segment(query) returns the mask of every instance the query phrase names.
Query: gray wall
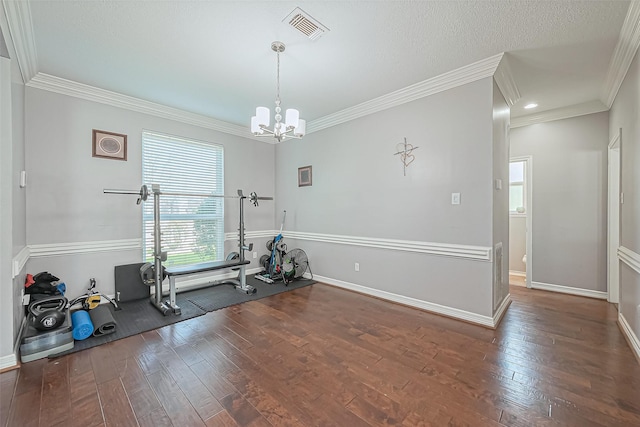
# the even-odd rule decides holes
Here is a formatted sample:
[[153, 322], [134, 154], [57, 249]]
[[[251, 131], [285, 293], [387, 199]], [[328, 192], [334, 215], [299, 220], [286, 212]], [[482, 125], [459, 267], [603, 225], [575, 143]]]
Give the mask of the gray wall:
[[[141, 185], [141, 134], [144, 129], [222, 144], [225, 150], [225, 194], [236, 194], [236, 190], [255, 191], [260, 195], [269, 196], [274, 194], [274, 146], [268, 144], [182, 123], [29, 87], [26, 91], [26, 166], [29, 176], [27, 191], [27, 241], [29, 245], [52, 244], [56, 256], [32, 256], [27, 265], [28, 272], [49, 271], [66, 283], [69, 296], [73, 297], [81, 294], [88, 284], [88, 279], [95, 276], [99, 290], [108, 294], [114, 294], [113, 266], [121, 264], [140, 262], [143, 254], [138, 249], [65, 255], [60, 254], [65, 244], [141, 239], [141, 207], [136, 205], [134, 196], [103, 195], [104, 188], [138, 190]], [[111, 131], [128, 135], [127, 162], [92, 157], [92, 129]], [[245, 223], [248, 231], [272, 230], [274, 222], [274, 203], [264, 202], [257, 208], [247, 204], [245, 211]], [[231, 199], [225, 206], [225, 232], [235, 232], [238, 227], [238, 203]], [[225, 251], [237, 250], [236, 241], [227, 241]], [[250, 268], [257, 267], [257, 261], [252, 261]]]
[[[495, 268], [501, 270], [499, 276], [497, 269], [494, 273], [494, 312], [509, 293], [508, 267], [509, 263], [509, 190], [508, 186], [509, 178], [509, 142], [510, 110], [498, 86], [494, 80], [493, 85], [493, 248], [502, 243], [502, 263], [496, 263]], [[500, 190], [496, 184], [497, 180], [501, 183]]]
[[[620, 206], [621, 214], [621, 240], [620, 245], [632, 251], [635, 255], [635, 260], [640, 260], [640, 125], [639, 121], [640, 113], [640, 66], [637, 52], [635, 57], [610, 111], [610, 123], [608, 136], [612, 139], [622, 127], [621, 146], [621, 190], [624, 194], [624, 203]], [[620, 299], [619, 310], [633, 330], [636, 338], [640, 337], [640, 274], [625, 263], [620, 262]]]
[[526, 216], [510, 216], [509, 231], [509, 271], [526, 273], [526, 265], [522, 260], [522, 259], [526, 252]]
[[[326, 234], [334, 237], [391, 239], [493, 247], [493, 138], [492, 115], [493, 79], [485, 79], [307, 135], [303, 140], [290, 140], [276, 146], [276, 213], [278, 222], [282, 210], [288, 210], [285, 231]], [[365, 247], [306, 240], [289, 240], [288, 247], [300, 246], [308, 253], [314, 273], [329, 278], [488, 316], [492, 316], [492, 264], [488, 262], [386, 249]], [[404, 138], [419, 149], [414, 150], [415, 159], [404, 176], [400, 159], [393, 153]], [[297, 187], [297, 168], [305, 165], [313, 165], [313, 186]], [[461, 192], [461, 205], [451, 205], [452, 192]], [[354, 262], [360, 262], [360, 272], [354, 272]]]
[[13, 307], [12, 274], [12, 191], [13, 151], [11, 112], [12, 104], [11, 95], [10, 60], [0, 56], [0, 231], [1, 235], [0, 242], [0, 284], [3, 297], [0, 300], [0, 352], [0, 367], [13, 362], [5, 360], [13, 354]]
[[[13, 159], [12, 164], [12, 249], [14, 259], [26, 246], [26, 189], [20, 187], [20, 172], [25, 169], [24, 124], [24, 100], [25, 88], [23, 84], [13, 82], [12, 87], [12, 134], [13, 144], [12, 155]], [[13, 334], [14, 338], [18, 336], [24, 315], [24, 308], [22, 304], [22, 291], [24, 287], [26, 272], [24, 267], [14, 279], [12, 291], [13, 297]]]
[[529, 155], [533, 157], [532, 197], [533, 233], [532, 264], [528, 261], [527, 267], [531, 269], [531, 281], [540, 283], [606, 292], [607, 216], [607, 154], [609, 121], [607, 112], [532, 125], [511, 130], [511, 157]]

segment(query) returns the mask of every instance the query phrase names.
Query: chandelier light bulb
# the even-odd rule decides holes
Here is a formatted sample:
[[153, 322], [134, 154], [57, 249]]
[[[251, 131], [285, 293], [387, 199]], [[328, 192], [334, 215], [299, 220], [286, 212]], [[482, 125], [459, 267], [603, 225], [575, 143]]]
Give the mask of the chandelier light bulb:
[[289, 109], [285, 110], [285, 123], [282, 122], [283, 117], [281, 113], [282, 112], [280, 96], [280, 53], [285, 51], [285, 44], [276, 40], [271, 46], [272, 50], [277, 53], [277, 82], [276, 91], [274, 123], [273, 130], [269, 128], [270, 124], [270, 110], [266, 107], [256, 107], [256, 115], [251, 118], [251, 131], [254, 136], [272, 136], [280, 142], [288, 137], [300, 139], [305, 135], [306, 129], [306, 121], [299, 118], [299, 111], [296, 109]]

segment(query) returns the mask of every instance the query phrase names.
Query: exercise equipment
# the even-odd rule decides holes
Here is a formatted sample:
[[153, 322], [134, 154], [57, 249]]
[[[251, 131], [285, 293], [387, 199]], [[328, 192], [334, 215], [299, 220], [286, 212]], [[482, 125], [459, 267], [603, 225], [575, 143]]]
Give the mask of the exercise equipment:
[[79, 341], [88, 338], [92, 335], [94, 331], [94, 327], [90, 316], [88, 311], [82, 310], [78, 310], [71, 313], [71, 318], [73, 326], [72, 335], [74, 339]]
[[284, 255], [282, 265], [282, 272], [285, 283], [299, 278], [303, 276], [309, 268], [308, 258], [305, 252], [302, 249], [296, 248], [289, 251]]
[[40, 299], [30, 303], [28, 307], [29, 317], [34, 328], [40, 331], [46, 331], [58, 328], [63, 323], [66, 318], [66, 311], [68, 300], [63, 296], [52, 296]]
[[95, 289], [96, 285], [96, 281], [95, 278], [89, 278], [89, 285], [88, 289], [86, 293], [75, 298], [69, 302], [68, 307], [71, 308], [77, 304], [81, 304], [83, 310], [91, 310], [97, 307], [100, 303], [102, 298], [104, 298], [114, 306], [116, 310], [121, 310], [116, 301], [104, 294]]
[[108, 306], [106, 305], [102, 305], [93, 310], [89, 312], [93, 327], [92, 334], [94, 336], [100, 336], [110, 334], [115, 332], [117, 324]]
[[[153, 193], [154, 213], [154, 262], [152, 267], [146, 266], [141, 267], [140, 274], [144, 283], [155, 286], [155, 293], [151, 299], [152, 304], [165, 315], [172, 314], [181, 315], [181, 309], [176, 303], [176, 291], [175, 279], [180, 276], [235, 267], [239, 267], [239, 273], [237, 279], [229, 279], [208, 283], [203, 286], [211, 286], [226, 283], [232, 283], [237, 290], [249, 294], [255, 293], [256, 289], [246, 283], [246, 265], [250, 263], [245, 257], [244, 252], [253, 248], [253, 244], [245, 245], [244, 210], [244, 200], [248, 198], [254, 206], [258, 206], [258, 200], [273, 200], [273, 197], [259, 197], [254, 191], [248, 196], [244, 195], [242, 190], [237, 190], [237, 196], [217, 195], [198, 193], [166, 192], [161, 190], [159, 184], [152, 184], [150, 193], [147, 186], [143, 185], [139, 191], [131, 190], [117, 190], [103, 189], [104, 194], [126, 194], [139, 196], [137, 204], [147, 200], [149, 195]], [[238, 199], [240, 211], [238, 257], [231, 260], [218, 261], [166, 268], [161, 263], [167, 260], [167, 253], [162, 251], [161, 242], [160, 211], [160, 195], [203, 197], [205, 198], [212, 197]], [[163, 301], [162, 283], [165, 277], [169, 277], [169, 301]]]
[[71, 315], [68, 315], [68, 310], [65, 310], [65, 318], [61, 325], [54, 329], [46, 331], [39, 331], [29, 322], [25, 322], [25, 330], [22, 336], [20, 347], [20, 358], [21, 362], [25, 363], [69, 350], [73, 349], [75, 342], [73, 336]]
[[286, 245], [283, 241], [282, 231], [286, 217], [286, 210], [284, 210], [283, 217], [279, 233], [273, 239], [266, 242], [266, 247], [269, 252], [270, 250], [269, 262], [265, 266], [265, 260], [260, 263], [264, 269], [260, 274], [256, 274], [255, 278], [269, 284], [273, 284], [277, 280], [283, 279], [281, 270], [282, 258], [286, 250]]
[[142, 267], [151, 264], [145, 263], [134, 263], [132, 264], [128, 264], [115, 266], [114, 270], [115, 286], [115, 300], [119, 303], [143, 299], [148, 299], [151, 295], [150, 290], [150, 286], [144, 283], [140, 273]]

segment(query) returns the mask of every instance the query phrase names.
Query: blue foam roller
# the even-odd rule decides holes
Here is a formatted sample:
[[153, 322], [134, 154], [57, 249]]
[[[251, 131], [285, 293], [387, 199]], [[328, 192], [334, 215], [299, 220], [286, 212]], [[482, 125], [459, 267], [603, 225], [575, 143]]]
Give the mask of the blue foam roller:
[[73, 327], [72, 331], [72, 335], [75, 340], [83, 340], [91, 336], [94, 331], [94, 327], [90, 316], [88, 312], [83, 310], [77, 310], [71, 314], [71, 318]]

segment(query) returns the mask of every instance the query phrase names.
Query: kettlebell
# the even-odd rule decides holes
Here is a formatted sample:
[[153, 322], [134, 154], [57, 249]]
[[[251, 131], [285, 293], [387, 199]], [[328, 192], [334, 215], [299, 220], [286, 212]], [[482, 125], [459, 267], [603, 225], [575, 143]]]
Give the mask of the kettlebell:
[[67, 298], [60, 296], [53, 296], [32, 302], [28, 307], [28, 311], [32, 317], [33, 326], [38, 330], [42, 331], [46, 331], [54, 329], [60, 326], [64, 321], [66, 317], [66, 313], [65, 312], [68, 302]]

